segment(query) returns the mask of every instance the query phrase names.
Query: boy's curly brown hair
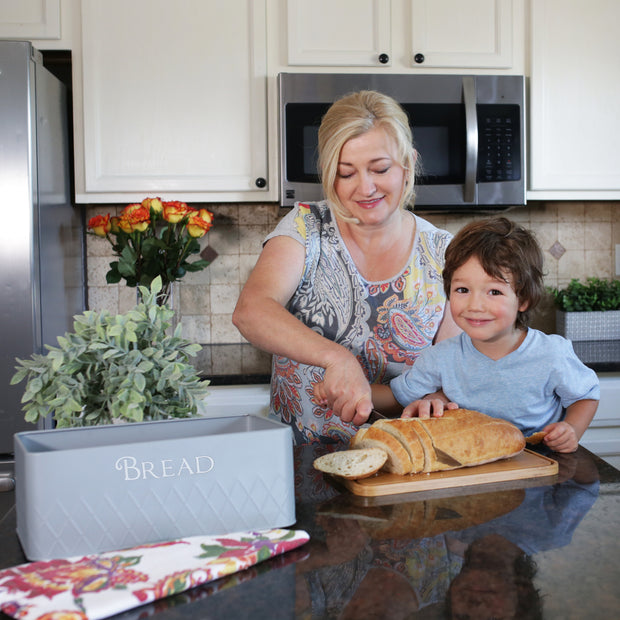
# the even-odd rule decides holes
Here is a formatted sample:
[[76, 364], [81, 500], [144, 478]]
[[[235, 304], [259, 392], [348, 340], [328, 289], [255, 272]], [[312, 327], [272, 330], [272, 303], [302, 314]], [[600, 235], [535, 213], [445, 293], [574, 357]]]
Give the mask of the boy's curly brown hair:
[[521, 305], [527, 301], [527, 309], [518, 312], [515, 325], [520, 329], [527, 328], [532, 312], [543, 297], [545, 290], [543, 279], [543, 254], [533, 234], [521, 226], [503, 216], [469, 223], [454, 236], [446, 250], [443, 277], [444, 290], [449, 300], [452, 279], [455, 271], [472, 257], [477, 258], [485, 271], [492, 277], [506, 281], [506, 274], [511, 274], [511, 285]]

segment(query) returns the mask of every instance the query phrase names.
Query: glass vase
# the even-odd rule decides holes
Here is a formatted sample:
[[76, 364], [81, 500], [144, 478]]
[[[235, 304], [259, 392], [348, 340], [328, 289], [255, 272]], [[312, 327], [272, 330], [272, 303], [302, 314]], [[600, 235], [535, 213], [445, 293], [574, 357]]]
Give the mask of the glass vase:
[[[157, 304], [160, 306], [167, 305], [170, 309], [174, 311], [174, 315], [170, 320], [171, 326], [168, 331], [174, 332], [175, 329], [181, 319], [180, 312], [180, 282], [175, 281], [166, 283], [160, 292], [157, 297]], [[139, 287], [136, 287], [136, 300], [138, 304], [142, 302], [142, 296]]]

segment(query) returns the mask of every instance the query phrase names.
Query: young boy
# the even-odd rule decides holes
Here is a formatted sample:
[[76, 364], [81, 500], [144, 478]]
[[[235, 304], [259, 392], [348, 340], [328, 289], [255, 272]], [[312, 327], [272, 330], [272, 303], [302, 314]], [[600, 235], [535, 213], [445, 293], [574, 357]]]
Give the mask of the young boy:
[[511, 421], [527, 436], [538, 431], [544, 432], [544, 443], [556, 452], [575, 452], [579, 441], [595, 414], [600, 396], [597, 375], [577, 358], [569, 341], [558, 335], [548, 335], [527, 327], [530, 313], [540, 300], [544, 291], [542, 251], [529, 231], [502, 217], [472, 223], [464, 227], [453, 239], [446, 250], [443, 280], [453, 318], [464, 333], [425, 349], [410, 369], [386, 385], [371, 385], [374, 407], [386, 411], [406, 405], [401, 417], [441, 416], [445, 408], [462, 407]]

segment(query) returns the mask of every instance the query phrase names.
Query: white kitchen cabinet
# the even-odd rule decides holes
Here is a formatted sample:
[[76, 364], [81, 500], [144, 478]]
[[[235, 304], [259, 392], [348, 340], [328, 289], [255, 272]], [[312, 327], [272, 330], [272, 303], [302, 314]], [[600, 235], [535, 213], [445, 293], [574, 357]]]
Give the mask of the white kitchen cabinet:
[[534, 0], [531, 4], [530, 145], [529, 199], [620, 199], [620, 151], [617, 138], [620, 133], [620, 116], [617, 111], [620, 98], [620, 39], [616, 25], [620, 19], [620, 4], [615, 0]]
[[269, 188], [277, 186], [267, 170], [266, 59], [266, 0], [229, 0], [221, 2], [150, 0], [82, 0], [81, 98], [76, 97], [76, 195], [78, 202], [133, 202], [150, 195], [187, 201], [251, 201], [275, 199]]
[[0, 0], [0, 38], [9, 39], [31, 40], [36, 39], [61, 39], [60, 0]]
[[430, 68], [487, 69], [509, 69], [513, 67], [513, 39], [514, 15], [517, 10], [523, 12], [523, 0], [507, 0], [370, 0], [286, 0], [288, 66], [340, 67], [397, 67], [401, 70]]
[[391, 45], [390, 18], [391, 0], [311, 0], [287, 0], [288, 48], [288, 64], [292, 66], [299, 65], [382, 66], [391, 64]]
[[411, 22], [412, 44], [411, 56], [414, 64], [425, 67], [490, 68], [506, 69], [512, 67], [513, 52], [512, 37], [512, 0], [433, 0], [411, 0]]
[[591, 424], [584, 434], [580, 443], [615, 467], [620, 469], [620, 373], [599, 373], [599, 378], [601, 390], [601, 397], [596, 414]]

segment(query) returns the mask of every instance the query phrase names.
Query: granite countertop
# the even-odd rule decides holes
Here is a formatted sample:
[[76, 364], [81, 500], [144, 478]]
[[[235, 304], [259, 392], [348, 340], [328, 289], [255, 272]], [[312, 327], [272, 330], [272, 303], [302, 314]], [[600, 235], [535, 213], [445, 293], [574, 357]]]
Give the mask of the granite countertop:
[[[448, 599], [455, 613], [465, 614], [474, 605], [480, 618], [482, 604], [493, 617], [513, 610], [519, 592], [529, 594], [514, 617], [525, 618], [526, 610], [541, 605], [543, 618], [616, 618], [620, 609], [620, 565], [618, 561], [620, 521], [620, 472], [583, 448], [570, 455], [555, 455], [561, 468], [558, 476], [371, 498], [355, 496], [312, 468], [312, 461], [328, 447], [306, 446], [295, 449], [296, 528], [307, 530], [312, 538], [306, 545], [243, 572], [181, 594], [114, 616], [118, 620], [127, 620], [153, 616], [162, 620], [187, 618], [252, 617], [257, 619], [398, 617], [407, 618], [445, 618]], [[25, 561], [15, 533], [14, 493], [0, 493], [0, 569]]]

